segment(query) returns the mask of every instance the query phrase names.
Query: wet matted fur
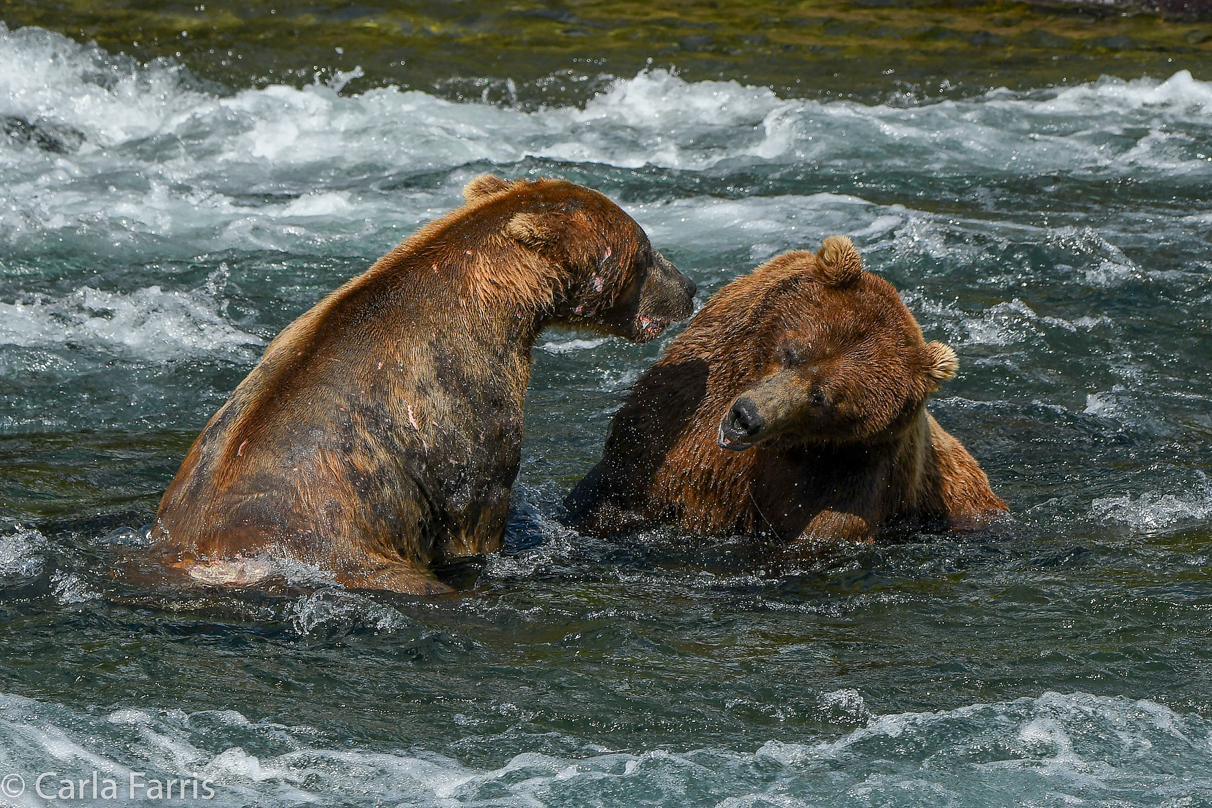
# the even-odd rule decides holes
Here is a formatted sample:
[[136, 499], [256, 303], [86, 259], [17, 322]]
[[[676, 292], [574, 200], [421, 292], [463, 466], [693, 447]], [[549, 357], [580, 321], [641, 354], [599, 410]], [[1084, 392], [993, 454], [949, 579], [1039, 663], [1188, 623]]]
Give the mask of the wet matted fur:
[[266, 573], [265, 557], [284, 557], [315, 565], [346, 585], [424, 594], [446, 589], [431, 572], [435, 562], [497, 550], [504, 534], [510, 490], [519, 469], [523, 404], [535, 338], [549, 324], [577, 325], [636, 340], [650, 339], [692, 311], [693, 284], [652, 248], [643, 230], [613, 202], [595, 191], [558, 179], [509, 182], [487, 174], [466, 185], [464, 206], [425, 226], [357, 278], [352, 279], [284, 329], [193, 444], [161, 502], [153, 530], [155, 546], [167, 564], [209, 583], [253, 583]]
[[716, 294], [631, 390], [613, 422], [601, 459], [566, 500], [571, 521], [582, 530], [600, 534], [649, 523], [671, 521], [690, 533], [773, 532], [787, 540], [870, 540], [891, 525], [910, 527], [939, 522], [958, 527], [980, 522], [989, 514], [1007, 509], [973, 458], [926, 410], [927, 397], [957, 371], [955, 351], [938, 342], [926, 343], [916, 322], [890, 283], [867, 272], [849, 239], [831, 236], [818, 253], [790, 251], [729, 284]]

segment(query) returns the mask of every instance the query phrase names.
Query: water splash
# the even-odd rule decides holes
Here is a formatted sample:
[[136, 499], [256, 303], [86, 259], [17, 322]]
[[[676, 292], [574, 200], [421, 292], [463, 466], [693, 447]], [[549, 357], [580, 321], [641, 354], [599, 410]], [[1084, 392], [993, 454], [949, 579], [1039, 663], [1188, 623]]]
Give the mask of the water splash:
[[1092, 517], [1102, 522], [1126, 526], [1134, 532], [1146, 534], [1180, 526], [1188, 527], [1203, 524], [1212, 520], [1212, 488], [1205, 475], [1197, 472], [1197, 480], [1181, 493], [1144, 492], [1134, 497], [1130, 494], [1094, 499], [1089, 510]]
[[42, 552], [47, 548], [47, 539], [37, 530], [26, 528], [18, 528], [13, 532], [0, 537], [0, 578], [31, 578], [40, 571], [44, 562]]

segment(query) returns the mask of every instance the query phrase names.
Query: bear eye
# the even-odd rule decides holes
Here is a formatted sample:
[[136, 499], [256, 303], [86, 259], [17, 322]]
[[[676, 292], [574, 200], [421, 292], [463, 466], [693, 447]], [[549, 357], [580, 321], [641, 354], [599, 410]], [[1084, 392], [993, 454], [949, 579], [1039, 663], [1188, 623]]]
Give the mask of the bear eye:
[[810, 396], [810, 402], [813, 407], [820, 408], [824, 406], [826, 402], [826, 397], [823, 389], [819, 387], [814, 387]]

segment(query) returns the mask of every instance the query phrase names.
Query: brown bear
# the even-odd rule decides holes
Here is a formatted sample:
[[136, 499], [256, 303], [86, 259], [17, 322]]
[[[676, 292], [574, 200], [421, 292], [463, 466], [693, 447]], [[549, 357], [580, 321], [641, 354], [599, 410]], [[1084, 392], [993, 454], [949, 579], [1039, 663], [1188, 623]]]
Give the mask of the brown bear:
[[957, 527], [978, 523], [1007, 505], [991, 491], [986, 475], [960, 443], [941, 428], [926, 410], [927, 396], [955, 374], [958, 364], [954, 350], [938, 342], [925, 343], [918, 324], [889, 283], [863, 270], [861, 258], [847, 237], [827, 238], [819, 253], [792, 250], [733, 282], [715, 295], [632, 389], [613, 422], [602, 459], [566, 498], [571, 523], [596, 535], [661, 521], [671, 521], [694, 533], [763, 532], [791, 541], [834, 540], [868, 541], [893, 528], [915, 529], [942, 523]]
[[535, 339], [550, 324], [584, 327], [638, 341], [654, 338], [671, 322], [691, 315], [695, 285], [651, 246], [643, 229], [604, 195], [570, 182], [549, 179], [510, 182], [485, 174], [464, 188], [465, 205], [429, 224], [284, 329], [195, 441], [162, 499], [153, 528], [154, 546], [165, 563], [209, 583], [250, 583], [266, 577], [272, 557], [300, 560], [326, 571], [347, 586], [426, 594], [448, 590], [431, 572], [434, 562], [494, 551], [502, 544], [512, 483], [519, 469], [524, 400]]

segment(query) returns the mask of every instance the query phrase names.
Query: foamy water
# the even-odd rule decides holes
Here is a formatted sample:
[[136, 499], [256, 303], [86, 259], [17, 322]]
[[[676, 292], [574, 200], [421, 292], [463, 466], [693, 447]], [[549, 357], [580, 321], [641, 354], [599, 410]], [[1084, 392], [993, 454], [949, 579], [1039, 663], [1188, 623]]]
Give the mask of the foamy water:
[[[341, 76], [316, 86], [212, 89], [170, 64], [143, 65], [35, 28], [0, 33], [0, 236], [0, 668], [0, 773], [203, 778], [216, 787], [215, 804], [751, 806], [850, 805], [1199, 805], [1212, 799], [1212, 691], [1207, 678], [1212, 526], [1212, 336], [1212, 200], [1212, 86], [1177, 66], [1170, 76], [929, 101], [902, 94], [881, 104], [790, 98], [736, 81], [693, 82], [656, 70], [619, 78], [583, 105], [520, 109], [385, 88], [350, 95]], [[282, 326], [428, 220], [457, 205], [462, 184], [488, 169], [510, 177], [561, 176], [599, 188], [619, 201], [702, 290], [698, 301], [768, 258], [839, 232], [853, 236], [871, 268], [895, 283], [927, 335], [956, 347], [962, 371], [931, 404], [937, 419], [970, 447], [1015, 515], [997, 534], [923, 536], [899, 545], [838, 549], [787, 567], [771, 565], [763, 548], [736, 537], [686, 537], [659, 530], [597, 542], [560, 527], [561, 497], [595, 460], [618, 398], [668, 341], [640, 347], [590, 334], [549, 332], [536, 345], [523, 463], [503, 553], [489, 558], [466, 597], [426, 602], [341, 590], [325, 572], [273, 557], [248, 561], [275, 582], [264, 594], [195, 587], [166, 592], [110, 571], [132, 552], [189, 443]]]
[[1049, 692], [1036, 697], [936, 712], [870, 716], [864, 726], [835, 739], [792, 743], [772, 739], [753, 751], [706, 748], [636, 754], [586, 747], [575, 757], [520, 753], [489, 769], [465, 766], [455, 759], [421, 750], [370, 753], [327, 747], [325, 733], [314, 728], [250, 720], [236, 711], [184, 712], [127, 708], [89, 715], [11, 695], [0, 695], [0, 765], [56, 774], [43, 780], [43, 792], [54, 794], [62, 787], [62, 770], [88, 771], [86, 789], [91, 797], [91, 771], [98, 771], [98, 782], [112, 781], [121, 796], [143, 794], [151, 780], [188, 779], [214, 790], [214, 805], [401, 804], [421, 806], [595, 804], [710, 804], [728, 806], [778, 805], [961, 804], [1116, 804], [1209, 798], [1212, 793], [1212, 752], [1207, 721], [1178, 714], [1155, 702]]
[[[259, 248], [310, 253], [378, 235], [376, 247], [394, 240], [390, 227], [410, 227], [455, 203], [458, 185], [480, 166], [535, 160], [629, 169], [653, 168], [695, 173], [739, 171], [746, 166], [782, 166], [864, 174], [921, 171], [943, 176], [1033, 177], [1059, 171], [1080, 176], [1195, 183], [1212, 176], [1212, 157], [1203, 138], [1212, 119], [1212, 88], [1181, 70], [1167, 80], [1116, 81], [1027, 95], [996, 91], [971, 99], [905, 107], [780, 99], [769, 90], [732, 81], [687, 83], [663, 70], [621, 80], [581, 108], [560, 107], [531, 112], [447, 101], [421, 92], [385, 88], [345, 97], [329, 85], [243, 90], [227, 97], [192, 90], [178, 68], [141, 66], [34, 28], [0, 32], [0, 94], [5, 112], [48, 130], [78, 132], [84, 139], [69, 155], [24, 147], [0, 151], [6, 186], [0, 210], [0, 235], [14, 248], [56, 237], [82, 237], [95, 249], [129, 246], [163, 252]], [[752, 215], [711, 204], [654, 211], [645, 223], [678, 230], [684, 240], [708, 233], [737, 241], [737, 228], [785, 227], [783, 205], [752, 222]], [[412, 175], [463, 168], [435, 187], [409, 188]], [[873, 209], [865, 218], [859, 231], [880, 219]]]

